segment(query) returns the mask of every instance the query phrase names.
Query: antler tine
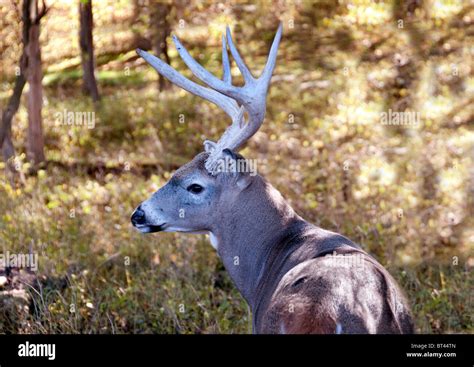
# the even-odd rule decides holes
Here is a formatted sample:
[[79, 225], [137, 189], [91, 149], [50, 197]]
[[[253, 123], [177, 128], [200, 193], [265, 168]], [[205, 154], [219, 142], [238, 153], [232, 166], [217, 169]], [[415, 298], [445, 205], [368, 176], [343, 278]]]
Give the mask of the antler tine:
[[[272, 44], [266, 64], [263, 71], [258, 79], [254, 79], [251, 75], [240, 56], [232, 41], [229, 29], [227, 27], [227, 41], [232, 54], [241, 72], [244, 76], [246, 83], [243, 87], [238, 88], [239, 95], [236, 99], [241, 106], [239, 113], [221, 137], [218, 142], [205, 146], [210, 148], [211, 154], [206, 162], [206, 167], [211, 174], [215, 174], [221, 154], [222, 150], [227, 148], [237, 150], [258, 131], [264, 120], [266, 109], [266, 96], [276, 62], [277, 53], [282, 33], [282, 24], [280, 23]], [[243, 116], [246, 111], [248, 114], [248, 121], [245, 123]], [[225, 62], [223, 56], [223, 64]]]
[[[222, 56], [223, 76], [222, 80], [226, 83], [230, 85], [232, 80], [230, 65], [229, 59], [227, 51], [227, 46], [224, 34], [222, 37]], [[243, 117], [243, 106], [239, 110], [238, 114], [231, 116], [232, 120], [232, 125], [240, 125]], [[215, 150], [217, 146], [217, 143], [210, 140], [205, 140], [204, 142], [205, 152], [211, 152]], [[233, 129], [230, 126], [226, 131], [221, 138], [221, 140], [225, 139], [226, 132], [228, 136]]]
[[267, 87], [270, 83], [270, 80], [275, 66], [277, 57], [278, 49], [282, 34], [282, 23], [280, 23], [272, 44], [267, 61], [264, 69], [259, 78], [261, 80], [267, 84]]
[[[189, 53], [179, 40], [176, 35], [173, 35], [173, 40], [175, 44], [177, 50], [182, 59], [195, 76], [205, 83], [211, 88], [225, 95], [238, 100], [239, 93], [238, 92], [238, 87], [236, 87], [219, 79], [200, 65]], [[230, 65], [229, 67], [229, 74], [230, 72]]]
[[157, 72], [165, 77], [172, 83], [191, 93], [209, 101], [221, 108], [233, 119], [238, 113], [239, 109], [236, 102], [232, 99], [212, 89], [204, 87], [190, 80], [182, 75], [173, 68], [155, 56], [150, 54], [147, 52], [137, 48], [136, 52], [152, 66]]
[[222, 54], [223, 74], [223, 81], [228, 84], [231, 84], [232, 80], [230, 65], [227, 49], [226, 39], [224, 35], [222, 37]]
[[227, 25], [226, 29], [226, 33], [227, 41], [228, 42], [230, 51], [246, 83], [252, 83], [254, 80], [254, 78], [243, 60], [234, 44], [231, 34], [230, 28]]
[[[243, 118], [239, 122], [240, 129], [238, 131], [232, 126], [227, 130], [233, 130], [231, 135], [227, 131], [217, 143], [220, 148], [226, 143], [224, 148], [228, 148], [236, 150], [241, 146], [252, 136], [257, 132], [263, 122], [266, 110], [266, 96], [276, 62], [277, 54], [282, 32], [282, 24], [280, 23], [272, 44], [265, 67], [258, 79], [252, 78], [249, 85], [245, 85], [239, 89], [241, 97], [238, 101], [245, 109], [248, 114], [248, 120], [246, 124], [242, 123]], [[242, 64], [240, 69], [242, 73], [247, 69], [232, 41], [228, 27], [227, 30], [227, 40], [233, 56], [237, 63], [238, 58]]]

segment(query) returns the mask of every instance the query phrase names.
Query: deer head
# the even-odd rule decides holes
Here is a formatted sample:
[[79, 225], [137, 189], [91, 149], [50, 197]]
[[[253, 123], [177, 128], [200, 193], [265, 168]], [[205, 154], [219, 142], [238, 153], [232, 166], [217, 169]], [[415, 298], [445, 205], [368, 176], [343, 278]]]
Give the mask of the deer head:
[[[266, 109], [266, 96], [275, 65], [282, 29], [280, 24], [271, 47], [266, 65], [260, 77], [256, 78], [252, 75], [235, 46], [228, 26], [225, 34], [222, 38], [222, 52], [223, 76], [221, 80], [203, 68], [188, 52], [175, 35], [173, 40], [182, 59], [197, 78], [207, 85], [206, 87], [192, 81], [158, 58], [138, 48], [137, 53], [162, 75], [170, 81], [185, 90], [217, 105], [230, 117], [231, 123], [217, 143], [209, 140], [204, 141], [204, 151], [196, 156], [192, 161], [178, 169], [167, 184], [140, 205], [134, 212], [131, 219], [133, 225], [143, 233], [162, 231], [202, 233], [212, 232], [213, 224], [220, 220], [223, 213], [220, 209], [233, 202], [241, 192], [251, 185], [254, 175], [242, 156], [236, 153], [258, 130], [263, 122]], [[232, 86], [230, 63], [227, 49], [228, 47], [244, 79], [244, 86]]]

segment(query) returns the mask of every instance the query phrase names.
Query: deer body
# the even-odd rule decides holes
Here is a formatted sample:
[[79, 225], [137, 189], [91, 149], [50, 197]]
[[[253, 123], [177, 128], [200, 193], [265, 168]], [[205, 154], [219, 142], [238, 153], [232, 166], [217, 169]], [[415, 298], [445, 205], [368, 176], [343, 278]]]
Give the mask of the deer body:
[[[253, 78], [233, 45], [229, 30], [223, 42], [224, 81], [214, 77], [193, 60], [181, 44], [175, 39], [178, 50], [195, 75], [214, 89], [205, 88], [183, 77], [166, 64], [143, 51], [138, 51], [151, 65], [166, 77], [183, 88], [220, 106], [231, 116], [233, 123], [217, 143], [205, 141], [206, 151], [197, 155], [192, 161], [178, 169], [167, 184], [140, 205], [132, 215], [132, 224], [143, 233], [162, 231], [196, 233], [209, 233], [212, 243], [233, 281], [251, 308], [253, 315], [253, 332], [258, 333], [413, 333], [413, 326], [408, 305], [396, 283], [384, 268], [358, 246], [342, 235], [321, 229], [303, 220], [283, 198], [279, 192], [260, 176], [236, 169], [244, 158], [234, 151], [256, 132], [263, 121], [265, 109], [265, 96], [273, 69], [281, 33], [281, 26], [275, 38], [266, 67], [259, 79]], [[230, 83], [230, 71], [226, 47], [226, 41], [247, 83], [242, 87], [233, 87]], [[243, 122], [243, 111], [249, 113], [249, 121]]]

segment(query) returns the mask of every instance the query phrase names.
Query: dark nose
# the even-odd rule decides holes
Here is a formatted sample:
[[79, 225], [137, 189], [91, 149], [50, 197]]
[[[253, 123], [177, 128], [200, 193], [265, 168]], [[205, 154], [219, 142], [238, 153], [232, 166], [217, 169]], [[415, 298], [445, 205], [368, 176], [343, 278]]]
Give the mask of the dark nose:
[[141, 207], [139, 206], [133, 213], [131, 217], [131, 221], [134, 226], [145, 224], [145, 214]]

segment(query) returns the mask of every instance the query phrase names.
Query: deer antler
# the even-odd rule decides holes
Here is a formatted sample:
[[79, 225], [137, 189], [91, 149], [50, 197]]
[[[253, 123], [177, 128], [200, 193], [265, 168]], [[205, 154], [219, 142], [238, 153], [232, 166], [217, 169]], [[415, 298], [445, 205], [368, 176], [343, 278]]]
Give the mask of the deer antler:
[[[208, 140], [204, 142], [205, 150], [210, 153], [206, 163], [206, 169], [212, 174], [216, 174], [216, 166], [224, 149], [237, 150], [258, 131], [263, 122], [266, 109], [266, 97], [272, 74], [275, 66], [278, 48], [282, 32], [282, 25], [280, 24], [274, 38], [264, 70], [258, 78], [254, 78], [245, 64], [233, 42], [229, 26], [226, 30], [226, 35], [222, 37], [222, 52], [223, 76], [221, 80], [205, 69], [192, 57], [176, 36], [172, 36], [176, 48], [182, 59], [196, 77], [205, 83], [208, 87], [201, 86], [185, 77], [160, 59], [138, 48], [137, 53], [142, 57], [159, 73], [171, 82], [188, 91], [217, 105], [231, 118], [232, 123], [226, 130], [217, 143]], [[244, 79], [244, 85], [240, 87], [232, 85], [231, 80], [230, 64], [227, 49], [227, 45]], [[244, 121], [245, 111], [248, 115], [248, 120]]]

